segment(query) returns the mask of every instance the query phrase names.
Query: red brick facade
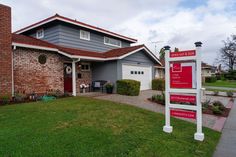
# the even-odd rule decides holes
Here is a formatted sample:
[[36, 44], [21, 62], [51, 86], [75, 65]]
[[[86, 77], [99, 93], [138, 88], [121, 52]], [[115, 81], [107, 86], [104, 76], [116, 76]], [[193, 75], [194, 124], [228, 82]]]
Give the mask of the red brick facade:
[[[64, 63], [62, 57], [55, 53], [51, 52], [32, 49], [21, 48], [17, 48], [17, 49], [13, 51], [14, 57], [14, 86], [15, 92], [25, 93], [29, 94], [34, 92], [39, 93], [46, 93], [46, 91], [53, 90], [59, 90], [63, 92], [64, 92], [64, 84], [63, 63]], [[45, 55], [47, 59], [45, 64], [40, 64], [38, 60], [38, 59], [40, 55]]]
[[0, 4], [0, 95], [6, 95], [10, 96], [12, 93], [12, 58], [11, 39], [11, 8]]
[[[14, 86], [15, 92], [24, 93], [29, 94], [34, 92], [36, 93], [43, 94], [50, 90], [59, 90], [64, 93], [64, 62], [69, 62], [65, 58], [53, 52], [39, 50], [23, 48], [18, 47], [13, 52], [14, 66]], [[78, 63], [77, 65], [76, 73], [81, 73], [81, 78], [77, 78], [77, 93], [81, 92], [80, 91], [80, 87], [79, 85], [83, 83], [87, 84], [91, 84], [91, 71], [81, 71]], [[45, 55], [47, 59], [46, 64], [40, 64], [38, 60], [40, 55]]]

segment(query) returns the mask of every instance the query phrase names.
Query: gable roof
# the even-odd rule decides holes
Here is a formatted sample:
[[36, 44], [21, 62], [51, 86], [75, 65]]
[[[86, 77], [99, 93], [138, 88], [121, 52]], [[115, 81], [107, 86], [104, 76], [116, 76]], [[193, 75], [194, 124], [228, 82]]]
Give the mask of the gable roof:
[[56, 20], [61, 21], [75, 25], [82, 27], [99, 32], [112, 36], [128, 41], [132, 43], [138, 42], [137, 41], [137, 39], [135, 39], [118, 34], [104, 29], [87, 24], [82, 22], [65, 17], [57, 14], [55, 14], [55, 15], [45, 19], [33, 24], [23, 28], [15, 32], [16, 34], [20, 34], [27, 31], [37, 27], [39, 27], [43, 25], [51, 22]]
[[141, 50], [143, 50], [154, 59], [157, 63], [161, 64], [158, 58], [144, 45], [140, 45], [128, 47], [120, 48], [113, 49], [106, 52], [97, 52], [85, 50], [74, 48], [70, 48], [59, 45], [52, 44], [48, 42], [28, 36], [16, 34], [12, 33], [12, 44], [13, 46], [24, 47], [28, 48], [44, 50], [53, 51], [68, 57], [71, 58], [78, 58], [96, 60], [106, 61], [107, 60], [114, 60], [121, 59], [125, 57]]

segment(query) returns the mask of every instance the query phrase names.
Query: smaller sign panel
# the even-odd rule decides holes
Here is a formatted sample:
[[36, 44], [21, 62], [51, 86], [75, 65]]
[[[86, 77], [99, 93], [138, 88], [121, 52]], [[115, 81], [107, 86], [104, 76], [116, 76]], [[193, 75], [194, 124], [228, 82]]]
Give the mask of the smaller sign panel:
[[186, 51], [176, 52], [171, 52], [170, 54], [170, 58], [181, 57], [195, 56], [196, 55], [196, 51], [194, 50], [190, 50]]
[[184, 110], [177, 110], [171, 109], [170, 111], [170, 115], [174, 117], [179, 117], [183, 118], [196, 119], [196, 112], [192, 111]]
[[194, 95], [184, 95], [174, 94], [170, 94], [170, 101], [174, 102], [183, 103], [190, 103], [195, 104], [196, 102], [196, 96]]

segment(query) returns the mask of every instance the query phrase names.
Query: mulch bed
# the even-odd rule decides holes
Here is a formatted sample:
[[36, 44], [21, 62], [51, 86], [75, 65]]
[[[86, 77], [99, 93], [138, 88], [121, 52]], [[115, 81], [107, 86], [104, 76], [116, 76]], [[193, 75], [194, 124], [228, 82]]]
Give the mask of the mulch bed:
[[[229, 113], [231, 109], [229, 108], [225, 108], [225, 109], [222, 113], [221, 115], [217, 114], [214, 114], [212, 110], [212, 106], [209, 106], [209, 107], [203, 110], [203, 114], [207, 114], [217, 116], [224, 117], [228, 117]], [[159, 104], [165, 106], [165, 102], [164, 105], [162, 102], [158, 102], [153, 100], [150, 98], [148, 98], [149, 101]]]
[[229, 113], [231, 109], [229, 108], [225, 108], [225, 110], [221, 113], [223, 114], [217, 115], [219, 114], [214, 114], [212, 110], [212, 106], [209, 106], [209, 107], [203, 110], [204, 115], [205, 114], [208, 114], [222, 117], [228, 117]]

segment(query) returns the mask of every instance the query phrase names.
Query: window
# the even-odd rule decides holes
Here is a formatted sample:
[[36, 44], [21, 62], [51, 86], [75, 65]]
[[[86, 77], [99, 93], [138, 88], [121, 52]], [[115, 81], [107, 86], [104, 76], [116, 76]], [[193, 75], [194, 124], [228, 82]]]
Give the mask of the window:
[[119, 40], [107, 37], [104, 37], [104, 44], [118, 47], [121, 47], [121, 41]]
[[38, 30], [36, 32], [36, 38], [39, 39], [44, 37], [44, 30], [42, 29]]
[[82, 30], [80, 30], [80, 39], [86, 40], [90, 40], [90, 32]]
[[81, 71], [90, 71], [90, 64], [88, 63], [82, 63], [81, 66]]
[[45, 64], [47, 60], [47, 57], [44, 55], [40, 55], [38, 58], [38, 62], [41, 64]]

